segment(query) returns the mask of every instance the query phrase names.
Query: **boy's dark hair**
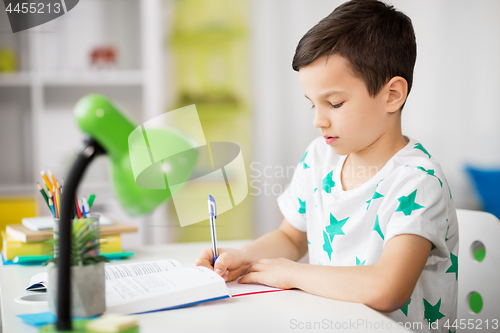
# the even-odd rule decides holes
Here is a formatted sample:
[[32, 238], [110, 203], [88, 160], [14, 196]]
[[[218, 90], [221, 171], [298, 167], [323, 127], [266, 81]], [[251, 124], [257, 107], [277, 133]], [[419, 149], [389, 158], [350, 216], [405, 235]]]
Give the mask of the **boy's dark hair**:
[[376, 0], [351, 0], [341, 5], [307, 32], [299, 42], [292, 63], [292, 67], [296, 72], [302, 67], [325, 55], [337, 54], [348, 60], [353, 74], [364, 81], [370, 96], [374, 97], [387, 82], [394, 76], [401, 76], [408, 82], [408, 95], [412, 85], [414, 67], [416, 59], [416, 42], [413, 27], [409, 17], [390, 6]]

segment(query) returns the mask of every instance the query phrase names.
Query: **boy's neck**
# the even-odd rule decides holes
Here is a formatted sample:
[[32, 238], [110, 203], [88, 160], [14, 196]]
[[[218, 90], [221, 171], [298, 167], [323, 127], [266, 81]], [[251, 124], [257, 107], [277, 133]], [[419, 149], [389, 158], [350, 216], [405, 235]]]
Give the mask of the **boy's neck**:
[[[407, 141], [400, 131], [390, 135], [386, 133], [369, 146], [361, 151], [355, 152], [348, 155], [344, 163], [342, 170], [342, 177], [344, 190], [348, 190], [359, 186], [367, 181], [383, 168], [386, 163], [399, 151], [407, 145]], [[349, 170], [354, 170], [359, 171], [360, 169], [367, 171], [362, 173], [354, 172], [345, 172]], [[356, 176], [360, 174], [365, 175], [361, 177]]]
[[378, 166], [381, 168], [400, 150], [405, 147], [408, 143], [402, 133], [399, 133], [395, 135], [387, 135], [386, 133], [369, 146], [360, 151], [349, 154], [346, 160], [346, 164], [348, 163], [355, 166], [372, 167]]

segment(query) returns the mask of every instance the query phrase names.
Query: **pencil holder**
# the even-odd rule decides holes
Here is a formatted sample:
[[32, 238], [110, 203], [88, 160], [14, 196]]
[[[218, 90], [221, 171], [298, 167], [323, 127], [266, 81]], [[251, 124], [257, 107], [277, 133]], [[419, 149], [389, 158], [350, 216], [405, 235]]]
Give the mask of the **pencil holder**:
[[[82, 219], [73, 219], [73, 227], [75, 227], [75, 223], [84, 223], [91, 222], [86, 231], [87, 232], [93, 230], [95, 230], [96, 235], [95, 239], [90, 242], [92, 245], [97, 244], [96, 248], [92, 252], [91, 254], [96, 256], [100, 255], [100, 248], [99, 244], [100, 234], [99, 229], [100, 231], [100, 225], [99, 221], [100, 217], [100, 214], [89, 214], [88, 218]], [[54, 244], [54, 257], [58, 257], [58, 241], [57, 243], [59, 227], [60, 220], [55, 217], [53, 228], [54, 234], [53, 232]], [[83, 236], [83, 234], [79, 236]]]
[[[92, 214], [84, 219], [74, 219], [73, 222], [71, 238], [71, 308], [71, 313], [76, 317], [88, 317], [102, 314], [105, 310], [105, 291], [104, 262], [108, 260], [103, 257], [99, 256], [99, 243], [100, 239], [99, 224], [99, 214]], [[49, 310], [56, 315], [57, 288], [58, 272], [57, 266], [58, 262], [58, 233], [60, 220], [55, 219], [54, 224], [54, 258], [50, 260], [48, 267], [49, 282], [48, 289]]]

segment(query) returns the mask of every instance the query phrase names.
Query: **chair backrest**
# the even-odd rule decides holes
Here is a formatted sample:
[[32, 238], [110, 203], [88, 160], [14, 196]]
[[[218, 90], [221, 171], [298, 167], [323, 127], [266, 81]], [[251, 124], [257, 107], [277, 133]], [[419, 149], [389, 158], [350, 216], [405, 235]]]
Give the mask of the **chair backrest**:
[[[457, 332], [500, 332], [500, 222], [494, 215], [484, 212], [458, 209], [457, 213], [459, 228], [459, 246], [458, 265], [459, 269], [458, 280], [458, 307], [457, 311], [458, 325], [465, 323], [466, 329], [457, 329]], [[478, 313], [472, 312], [470, 304], [470, 297], [473, 292], [477, 292], [482, 300], [482, 310]], [[482, 250], [477, 246], [484, 246], [484, 258], [481, 260], [482, 255], [478, 255]], [[479, 304], [476, 293], [473, 297], [473, 303]], [[480, 261], [475, 259], [474, 250]]]

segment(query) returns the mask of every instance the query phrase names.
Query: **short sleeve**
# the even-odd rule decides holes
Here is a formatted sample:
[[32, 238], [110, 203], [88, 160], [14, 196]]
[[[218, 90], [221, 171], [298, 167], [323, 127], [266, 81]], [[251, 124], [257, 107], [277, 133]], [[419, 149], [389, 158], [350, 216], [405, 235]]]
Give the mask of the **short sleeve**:
[[309, 146], [295, 170], [290, 184], [277, 199], [278, 205], [286, 220], [297, 229], [306, 233], [307, 228], [306, 217], [306, 205], [308, 190], [308, 188], [311, 184], [311, 168], [314, 162], [314, 151], [313, 146], [315, 142], [314, 140]]
[[443, 187], [443, 182], [436, 175], [428, 173], [424, 170], [410, 166], [406, 166], [404, 171], [387, 194], [379, 212], [378, 219], [381, 229], [385, 229], [384, 244], [393, 237], [402, 234], [411, 234], [418, 235], [430, 241], [435, 247], [431, 252], [427, 261], [426, 265], [431, 265], [446, 260], [451, 256], [445, 242], [448, 223], [448, 200], [449, 196], [446, 187]]

